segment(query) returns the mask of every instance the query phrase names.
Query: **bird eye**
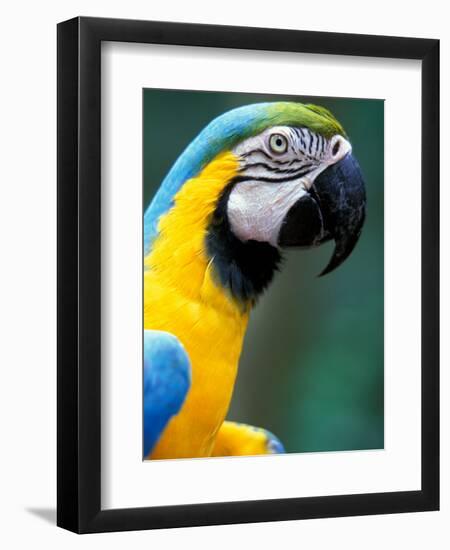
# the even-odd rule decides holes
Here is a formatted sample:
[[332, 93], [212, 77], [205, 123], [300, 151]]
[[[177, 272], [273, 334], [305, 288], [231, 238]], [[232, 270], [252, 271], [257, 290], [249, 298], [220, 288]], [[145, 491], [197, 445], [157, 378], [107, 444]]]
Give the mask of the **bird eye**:
[[270, 137], [269, 144], [270, 148], [274, 153], [278, 154], [282, 154], [286, 152], [288, 144], [287, 141], [286, 137], [280, 134], [274, 134]]

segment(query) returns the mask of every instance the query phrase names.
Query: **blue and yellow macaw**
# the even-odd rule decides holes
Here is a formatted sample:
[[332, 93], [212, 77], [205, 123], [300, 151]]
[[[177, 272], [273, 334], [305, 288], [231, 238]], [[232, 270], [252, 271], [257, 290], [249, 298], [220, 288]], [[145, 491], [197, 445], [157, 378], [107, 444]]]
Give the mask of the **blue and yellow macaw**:
[[266, 454], [284, 452], [281, 442], [268, 431], [225, 420], [232, 394], [244, 337], [252, 307], [271, 281], [279, 265], [284, 247], [315, 247], [331, 239], [335, 241], [334, 254], [322, 274], [332, 271], [349, 256], [359, 237], [365, 217], [365, 190], [360, 170], [342, 126], [329, 111], [321, 107], [291, 102], [275, 102], [248, 105], [229, 111], [215, 119], [191, 142], [172, 167], [145, 213], [144, 232], [144, 457], [152, 459]]

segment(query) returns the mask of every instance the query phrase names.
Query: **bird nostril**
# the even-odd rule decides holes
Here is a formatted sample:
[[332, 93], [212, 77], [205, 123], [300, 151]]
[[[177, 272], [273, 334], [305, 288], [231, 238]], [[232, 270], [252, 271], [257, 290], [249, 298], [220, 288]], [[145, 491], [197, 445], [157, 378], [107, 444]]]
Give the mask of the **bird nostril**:
[[335, 156], [337, 155], [340, 149], [340, 140], [337, 140], [333, 146], [332, 151], [332, 155]]

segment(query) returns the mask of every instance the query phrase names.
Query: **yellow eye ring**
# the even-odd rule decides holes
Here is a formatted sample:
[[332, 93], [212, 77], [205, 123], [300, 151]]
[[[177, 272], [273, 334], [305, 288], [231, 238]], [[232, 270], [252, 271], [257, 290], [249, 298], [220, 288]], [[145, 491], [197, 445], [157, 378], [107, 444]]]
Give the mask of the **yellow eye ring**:
[[272, 151], [276, 154], [282, 154], [286, 152], [288, 147], [288, 143], [286, 137], [281, 134], [276, 133], [276, 134], [271, 135], [270, 139], [269, 140], [269, 146]]

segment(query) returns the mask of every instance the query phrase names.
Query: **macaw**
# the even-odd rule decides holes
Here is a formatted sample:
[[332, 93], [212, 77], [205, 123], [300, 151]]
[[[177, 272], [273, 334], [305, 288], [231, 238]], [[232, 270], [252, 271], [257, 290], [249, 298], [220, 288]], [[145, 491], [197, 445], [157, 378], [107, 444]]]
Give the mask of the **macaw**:
[[272, 102], [247, 105], [228, 111], [209, 123], [181, 154], [165, 178], [144, 215], [144, 304], [143, 455], [150, 459], [268, 454], [285, 452], [281, 441], [267, 430], [225, 420], [231, 399], [244, 337], [252, 308], [270, 283], [279, 267], [284, 249], [292, 247], [314, 247], [332, 239], [335, 243], [333, 255], [321, 276], [338, 267], [351, 253], [360, 235], [365, 218], [366, 200], [364, 182], [350, 143], [341, 125], [326, 108], [293, 102]]

